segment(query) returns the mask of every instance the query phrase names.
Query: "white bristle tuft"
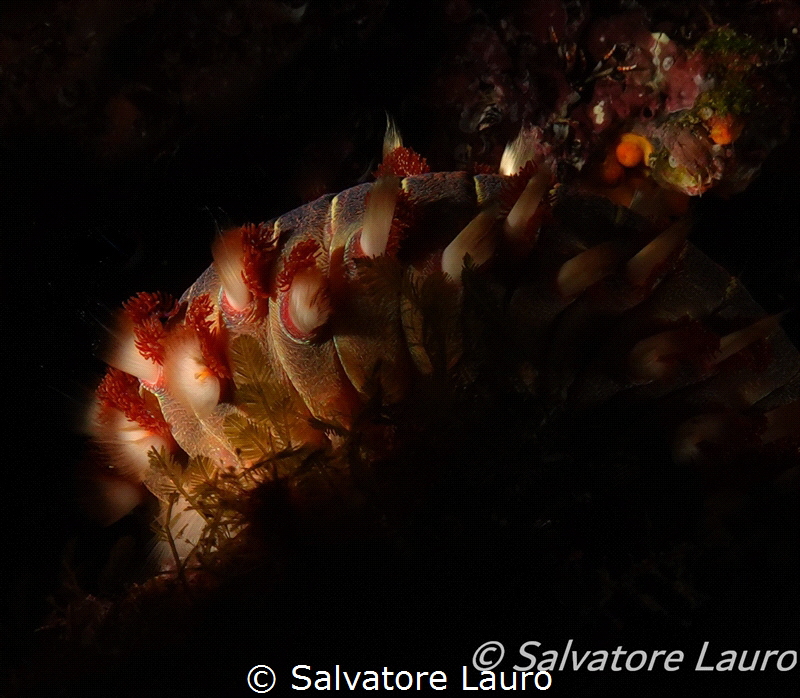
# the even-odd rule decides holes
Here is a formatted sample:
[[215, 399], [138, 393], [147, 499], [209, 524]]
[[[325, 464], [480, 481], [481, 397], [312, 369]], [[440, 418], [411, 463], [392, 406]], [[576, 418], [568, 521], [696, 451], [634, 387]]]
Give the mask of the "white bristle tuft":
[[685, 242], [692, 225], [691, 218], [687, 216], [677, 221], [654, 239], [629, 260], [626, 266], [626, 275], [629, 282], [635, 286], [643, 286], [657, 273], [658, 267], [666, 262], [682, 248]]
[[528, 162], [534, 160], [536, 148], [535, 149], [536, 142], [533, 131], [528, 129], [523, 128], [515, 139], [507, 145], [502, 155], [499, 170], [500, 174], [507, 176], [517, 174], [524, 166]]
[[216, 237], [212, 248], [212, 253], [214, 261], [214, 266], [220, 279], [227, 301], [235, 310], [240, 311], [245, 309], [251, 300], [251, 294], [245, 283], [243, 276], [244, 267], [243, 262], [243, 244], [241, 228], [234, 228]]
[[738, 331], [728, 334], [720, 339], [720, 352], [713, 358], [713, 363], [718, 364], [732, 356], [753, 343], [769, 336], [779, 325], [783, 314], [768, 316]]
[[104, 475], [95, 479], [92, 485], [93, 491], [88, 495], [87, 508], [89, 514], [103, 525], [111, 525], [128, 514], [140, 504], [144, 502], [146, 497], [143, 486], [135, 484], [125, 479], [111, 475]]
[[107, 352], [106, 360], [109, 365], [136, 377], [148, 383], [156, 383], [160, 377], [161, 367], [153, 361], [142, 356], [136, 345], [133, 323], [123, 317], [118, 331], [114, 334], [112, 348]]
[[597, 282], [613, 273], [620, 259], [620, 251], [613, 243], [606, 242], [586, 250], [563, 264], [560, 269], [557, 276], [557, 286], [560, 293], [564, 298], [570, 298], [578, 295]]
[[469, 255], [473, 263], [477, 266], [484, 264], [493, 255], [496, 243], [494, 228], [500, 208], [495, 204], [480, 212], [456, 237], [443, 251], [441, 265], [442, 271], [456, 281], [460, 281], [466, 255]]
[[402, 147], [402, 137], [393, 120], [387, 113], [387, 124], [384, 138], [382, 155], [384, 159], [397, 148]]
[[678, 330], [670, 330], [642, 339], [634, 346], [629, 355], [629, 377], [636, 383], [647, 383], [668, 378], [674, 373], [675, 369], [674, 361], [668, 357], [673, 357], [680, 352], [683, 347], [683, 334]]
[[167, 347], [164, 368], [164, 376], [167, 389], [172, 396], [201, 419], [210, 415], [219, 402], [221, 386], [219, 380], [206, 364], [202, 354], [199, 338], [193, 332], [185, 331], [172, 337]]
[[120, 475], [138, 482], [144, 481], [150, 466], [149, 459], [149, 453], [151, 449], [168, 448], [167, 440], [162, 437], [147, 430], [137, 423], [129, 419], [119, 410], [114, 410], [110, 418], [96, 429], [96, 439], [104, 448], [111, 465]]
[[[168, 523], [172, 545], [166, 541], [158, 541], [151, 554], [152, 562], [156, 564], [159, 569], [168, 569], [185, 560], [195, 549], [202, 537], [208, 523], [198, 511], [191, 508], [185, 497], [178, 497], [170, 509], [171, 518]], [[174, 559], [177, 553], [178, 560]]]
[[180, 558], [185, 559], [197, 544], [206, 526], [206, 521], [197, 510], [191, 509], [186, 499], [180, 498], [173, 508], [173, 520], [169, 523], [175, 545]]
[[724, 412], [720, 413], [703, 414], [686, 421], [677, 428], [672, 448], [674, 462], [686, 464], [695, 463], [703, 460], [703, 453], [699, 446], [702, 442], [723, 443], [729, 438], [726, 433], [731, 427], [731, 417], [729, 413]]
[[524, 239], [528, 223], [536, 211], [543, 197], [547, 194], [551, 179], [551, 173], [548, 167], [543, 164], [529, 181], [525, 188], [509, 212], [503, 227], [505, 236], [510, 240]]
[[290, 318], [296, 332], [302, 337], [311, 336], [328, 321], [331, 313], [331, 308], [327, 282], [321, 271], [316, 267], [312, 267], [299, 272], [293, 277], [287, 301]]
[[767, 427], [762, 436], [762, 442], [768, 443], [800, 434], [800, 400], [797, 400], [777, 408], [769, 412], [765, 415], [767, 422]]
[[384, 254], [388, 243], [391, 226], [400, 185], [400, 178], [393, 176], [385, 176], [380, 178], [372, 185], [364, 216], [360, 244], [362, 252], [369, 257], [377, 257]]

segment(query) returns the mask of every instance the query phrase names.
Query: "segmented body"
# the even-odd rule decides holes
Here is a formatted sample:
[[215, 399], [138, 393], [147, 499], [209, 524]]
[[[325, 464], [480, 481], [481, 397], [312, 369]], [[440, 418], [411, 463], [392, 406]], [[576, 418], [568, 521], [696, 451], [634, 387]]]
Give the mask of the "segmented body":
[[[409, 160], [384, 166], [377, 182], [323, 197], [269, 223], [230, 230], [216, 243], [214, 264], [176, 302], [144, 293], [127, 303], [111, 368], [99, 390], [93, 430], [106, 459], [99, 475], [107, 520], [118, 518], [140, 501], [145, 487], [162, 499], [163, 562], [214, 550], [223, 537], [234, 537], [242, 521], [232, 500], [270, 478], [285, 476], [300, 484], [315, 469], [313, 453], [327, 452], [334, 476], [347, 480], [355, 430], [371, 431], [369, 458], [380, 459], [375, 442], [390, 450], [396, 431], [391, 415], [414, 413], [391, 408], [425, 394], [414, 386], [445, 381], [457, 392], [482, 377], [484, 387], [496, 379], [498, 390], [523, 394], [545, 413], [586, 411], [611, 403], [648, 411], [674, 439], [675, 459], [717, 464], [769, 452], [784, 467], [797, 453], [800, 359], [774, 318], [768, 318], [730, 275], [685, 241], [688, 224], [680, 220], [665, 232], [602, 199], [552, 186], [546, 168], [512, 167], [513, 174], [427, 173], [412, 152]], [[386, 419], [359, 420], [367, 410]]]

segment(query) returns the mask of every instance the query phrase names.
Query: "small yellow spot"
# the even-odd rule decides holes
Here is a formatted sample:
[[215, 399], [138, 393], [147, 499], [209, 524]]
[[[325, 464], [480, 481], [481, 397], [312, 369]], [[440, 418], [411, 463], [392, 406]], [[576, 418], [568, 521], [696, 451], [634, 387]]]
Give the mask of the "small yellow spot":
[[194, 377], [197, 382], [205, 382], [209, 378], [213, 377], [213, 373], [208, 367], [204, 367], [201, 371], [197, 372]]

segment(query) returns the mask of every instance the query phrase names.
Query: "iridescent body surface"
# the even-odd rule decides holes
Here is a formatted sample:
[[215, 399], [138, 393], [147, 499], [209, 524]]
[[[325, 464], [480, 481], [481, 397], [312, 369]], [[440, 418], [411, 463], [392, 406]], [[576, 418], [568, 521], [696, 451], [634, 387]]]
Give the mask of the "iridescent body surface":
[[[766, 317], [736, 280], [686, 241], [691, 222], [684, 218], [659, 227], [606, 200], [557, 185], [550, 162], [532, 163], [535, 148], [524, 135], [508, 148], [498, 174], [430, 173], [423, 159], [401, 145], [390, 128], [376, 182], [322, 197], [269, 223], [232, 228], [214, 244], [214, 264], [176, 301], [158, 294], [140, 294], [126, 303], [93, 414], [93, 431], [102, 453], [96, 475], [100, 515], [110, 522], [126, 514], [150, 492], [161, 500], [159, 563], [166, 567], [210, 554], [243, 528], [235, 501], [268, 480], [285, 477], [301, 498], [351, 480], [354, 458], [378, 461], [395, 446], [397, 427], [405, 427], [427, 385], [449, 384], [454, 394], [469, 390], [477, 375], [499, 376], [487, 390], [523, 394], [547, 413], [582, 413], [610, 404], [650, 410], [672, 442], [675, 460], [710, 467], [762, 454], [783, 464], [797, 455], [800, 360], [774, 317]], [[327, 453], [326, 469], [314, 458]]]

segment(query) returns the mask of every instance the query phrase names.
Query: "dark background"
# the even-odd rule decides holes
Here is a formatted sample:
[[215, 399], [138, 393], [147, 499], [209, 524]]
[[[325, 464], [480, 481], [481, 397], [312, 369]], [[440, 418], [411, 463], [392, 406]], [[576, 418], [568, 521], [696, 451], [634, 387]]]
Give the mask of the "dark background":
[[[249, 588], [247, 599], [259, 599], [248, 628], [235, 624], [247, 615], [243, 605], [218, 600], [192, 639], [175, 646], [174, 662], [155, 649], [109, 674], [98, 670], [98, 653], [75, 642], [63, 646], [36, 632], [65, 601], [65, 569], [75, 569], [83, 591], [96, 594], [99, 563], [119, 529], [103, 533], [82, 517], [74, 474], [84, 451], [80, 416], [104, 368], [97, 355], [111, 311], [134, 292], [164, 290], [179, 295], [210, 262], [209, 245], [219, 225], [269, 219], [325, 192], [350, 186], [375, 167], [387, 111], [397, 118], [407, 142], [422, 153], [436, 139], [426, 101], [426, 83], [446, 49], [446, 22], [440, 5], [423, 2], [389, 3], [364, 1], [311, 3], [299, 22], [286, 19], [298, 3], [12, 3], [0, 10], [3, 91], [0, 106], [0, 157], [2, 200], [6, 402], [11, 420], [5, 436], [5, 486], [0, 645], [15, 691], [27, 695], [42, 680], [51, 695], [73, 695], [98, 683], [109, 688], [119, 676], [156, 694], [172, 682], [185, 687], [218, 679], [220, 687], [233, 686], [251, 664], [270, 661], [258, 648], [277, 646], [271, 628], [291, 628], [293, 610], [306, 620], [309, 639], [297, 642], [328, 669], [336, 662], [360, 669], [389, 664], [413, 670], [447, 669], [454, 688], [457, 668], [481, 642], [498, 636], [510, 647], [519, 640], [536, 639], [557, 649], [571, 629], [541, 632], [535, 614], [542, 609], [530, 600], [507, 598], [472, 605], [469, 600], [491, 594], [496, 578], [475, 576], [491, 560], [481, 553], [462, 569], [438, 569], [430, 559], [399, 574], [384, 551], [365, 552], [383, 585], [380, 595], [361, 588], [364, 550], [345, 550], [337, 561], [311, 551], [303, 560], [310, 581], [302, 591], [292, 590], [287, 608]], [[796, 119], [789, 140], [771, 155], [748, 191], [725, 200], [709, 194], [700, 200], [694, 242], [740, 279], [768, 312], [797, 308], [800, 290], [797, 219], [799, 143]], [[747, 619], [769, 610], [770, 585], [787, 586], [786, 557], [779, 546], [771, 553], [778, 576], [739, 590], [735, 584], [705, 605], [693, 629], [643, 625], [627, 632], [629, 648], [645, 648], [643, 642], [685, 650], [691, 666], [698, 638], [733, 637], [733, 648], [764, 641], [764, 625], [737, 625], [737, 609], [755, 604]], [[775, 629], [776, 649], [788, 649], [794, 624], [783, 617]], [[607, 628], [595, 629], [584, 649], [615, 645]], [[340, 594], [325, 588], [325, 569], [354, 585]], [[703, 677], [708, 691], [725, 690], [737, 677]], [[436, 606], [448, 585], [462, 590], [450, 605]], [[796, 344], [800, 337], [795, 313], [782, 323]], [[59, 690], [58, 672], [70, 665], [74, 674]], [[191, 666], [190, 676], [175, 680], [172, 666]], [[506, 592], [526, 594], [524, 576]], [[685, 671], [667, 687], [699, 678]], [[784, 526], [757, 516], [755, 525]], [[760, 561], [737, 561], [751, 571]], [[417, 574], [438, 574], [422, 584]], [[290, 663], [315, 660], [287, 655]]]

